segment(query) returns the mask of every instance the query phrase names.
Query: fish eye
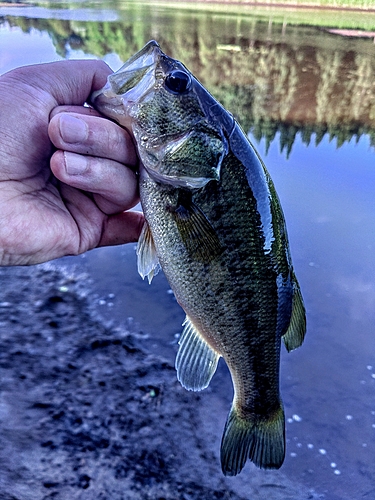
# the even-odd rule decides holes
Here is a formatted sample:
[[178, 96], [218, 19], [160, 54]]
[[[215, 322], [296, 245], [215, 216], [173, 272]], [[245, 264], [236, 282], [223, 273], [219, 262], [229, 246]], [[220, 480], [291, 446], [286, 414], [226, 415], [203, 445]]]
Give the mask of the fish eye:
[[167, 89], [171, 92], [175, 94], [181, 94], [189, 90], [191, 86], [191, 79], [190, 75], [180, 70], [176, 70], [168, 74], [165, 80], [165, 85]]

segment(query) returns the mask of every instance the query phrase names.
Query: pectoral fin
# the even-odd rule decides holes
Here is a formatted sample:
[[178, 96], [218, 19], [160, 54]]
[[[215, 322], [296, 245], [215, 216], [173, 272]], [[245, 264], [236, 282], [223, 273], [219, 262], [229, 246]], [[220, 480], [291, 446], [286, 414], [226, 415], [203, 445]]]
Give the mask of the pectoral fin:
[[292, 311], [290, 323], [288, 328], [286, 332], [282, 338], [286, 347], [289, 352], [301, 346], [304, 340], [305, 335], [306, 331], [306, 322], [305, 309], [301, 292], [297, 281], [294, 277], [294, 289], [292, 305]]
[[202, 211], [191, 200], [183, 199], [177, 208], [173, 212], [176, 224], [182, 239], [187, 250], [192, 257], [198, 261], [203, 262], [209, 262], [222, 252], [222, 247], [215, 231], [211, 224]]
[[195, 328], [187, 316], [184, 324], [184, 328], [179, 343], [179, 349], [177, 354], [175, 366], [177, 371], [177, 377], [183, 387], [189, 390], [198, 391], [203, 389], [208, 386], [213, 375], [215, 373], [220, 355], [212, 349], [201, 335]]
[[141, 234], [139, 238], [137, 249], [138, 267], [138, 271], [143, 280], [147, 275], [150, 284], [155, 275], [159, 272], [160, 266], [154, 242], [151, 231], [147, 222], [145, 222], [142, 229]]

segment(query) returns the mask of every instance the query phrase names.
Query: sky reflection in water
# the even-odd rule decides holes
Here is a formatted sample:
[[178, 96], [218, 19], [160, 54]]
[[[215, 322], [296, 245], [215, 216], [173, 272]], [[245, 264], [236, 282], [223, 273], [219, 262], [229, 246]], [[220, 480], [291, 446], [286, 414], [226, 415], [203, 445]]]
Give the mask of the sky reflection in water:
[[[286, 217], [294, 261], [305, 299], [308, 313], [308, 331], [303, 352], [292, 359], [282, 356], [288, 378], [300, 385], [299, 389], [291, 388], [290, 398], [294, 404], [299, 401], [294, 411], [304, 420], [299, 424], [292, 419], [289, 431], [292, 443], [289, 449], [290, 456], [298, 460], [297, 467], [303, 469], [301, 461], [311, 462], [306, 456], [315, 449], [315, 458], [319, 455], [322, 471], [322, 482], [327, 484], [328, 490], [346, 496], [342, 484], [335, 487], [326, 475], [331, 467], [331, 473], [348, 477], [360, 469], [373, 473], [372, 458], [374, 438], [374, 333], [375, 315], [374, 252], [375, 246], [374, 153], [367, 137], [362, 137], [358, 144], [346, 143], [339, 149], [325, 137], [318, 147], [304, 145], [298, 137], [288, 162], [278, 152], [277, 141], [272, 145], [265, 160], [276, 185]], [[262, 155], [265, 146], [261, 142], [258, 148]]]
[[[280, 152], [278, 133], [266, 154], [266, 141], [252, 139], [267, 166], [275, 183], [286, 217], [293, 259], [306, 303], [308, 316], [308, 332], [304, 346], [293, 354], [282, 354], [282, 389], [286, 412], [288, 445], [286, 462], [282, 470], [292, 478], [327, 494], [327, 498], [353, 499], [370, 491], [374, 483], [375, 404], [374, 399], [375, 373], [374, 344], [375, 302], [375, 183], [374, 150], [367, 135], [363, 135], [356, 144], [353, 139], [337, 149], [335, 141], [329, 142], [327, 134], [316, 148], [313, 135], [309, 147], [302, 142], [301, 135], [297, 133], [290, 156]], [[114, 317], [122, 323], [129, 315], [172, 357], [174, 352], [170, 346], [174, 333], [179, 331], [183, 315], [168, 292], [169, 288], [163, 277], [157, 277], [150, 288], [136, 276], [134, 245], [122, 248], [100, 249], [81, 258], [61, 259], [61, 263], [67, 266], [78, 264], [92, 273], [98, 294], [98, 305], [108, 317]], [[0, 73], [21, 65], [62, 59], [56, 50], [48, 33], [32, 29], [27, 34], [16, 27], [10, 28], [5, 22], [0, 29]], [[117, 54], [108, 54], [105, 58], [115, 70], [121, 63]], [[96, 57], [67, 47], [69, 57]], [[152, 318], [144, 318], [144, 304], [156, 311]]]

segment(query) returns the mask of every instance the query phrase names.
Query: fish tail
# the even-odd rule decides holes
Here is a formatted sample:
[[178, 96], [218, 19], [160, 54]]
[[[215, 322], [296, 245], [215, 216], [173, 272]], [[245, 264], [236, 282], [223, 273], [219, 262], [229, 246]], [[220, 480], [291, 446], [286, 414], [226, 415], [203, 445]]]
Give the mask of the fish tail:
[[227, 476], [234, 476], [240, 473], [248, 458], [257, 466], [264, 469], [276, 469], [280, 468], [284, 460], [285, 454], [285, 421], [284, 412], [281, 404], [268, 420], [257, 421], [241, 418], [238, 414], [234, 405], [232, 407], [227, 419], [223, 435], [221, 446], [221, 462], [223, 474]]

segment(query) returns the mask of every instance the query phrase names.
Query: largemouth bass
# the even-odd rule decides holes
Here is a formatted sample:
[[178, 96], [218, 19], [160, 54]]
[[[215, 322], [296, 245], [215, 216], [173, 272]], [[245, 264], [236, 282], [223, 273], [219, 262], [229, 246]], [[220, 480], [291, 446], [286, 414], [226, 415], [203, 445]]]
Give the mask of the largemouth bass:
[[161, 266], [179, 303], [187, 314], [176, 359], [177, 378], [186, 389], [197, 391], [206, 388], [215, 372], [219, 358], [223, 357], [230, 371], [234, 387], [234, 399], [226, 422], [221, 445], [221, 462], [224, 475], [236, 475], [242, 470], [248, 458], [261, 468], [280, 468], [285, 456], [285, 418], [279, 390], [280, 345], [282, 338], [289, 351], [302, 345], [306, 328], [305, 311], [300, 290], [292, 265], [283, 213], [271, 178], [254, 148], [231, 114], [219, 104], [182, 63], [167, 56], [155, 41], [150, 41], [145, 47], [126, 62], [122, 68], [108, 77], [107, 85], [92, 96], [91, 102], [96, 109], [132, 131], [137, 147], [140, 160], [139, 176], [141, 201], [146, 221], [138, 245], [138, 269], [141, 276], [151, 280]]

